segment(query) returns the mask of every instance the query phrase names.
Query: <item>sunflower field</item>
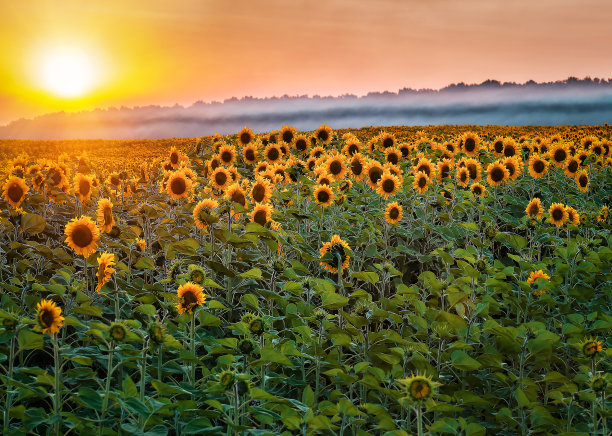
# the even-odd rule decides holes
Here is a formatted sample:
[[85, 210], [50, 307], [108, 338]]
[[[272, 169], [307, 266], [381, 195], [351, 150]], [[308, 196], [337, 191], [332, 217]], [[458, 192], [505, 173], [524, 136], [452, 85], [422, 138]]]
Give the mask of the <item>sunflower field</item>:
[[377, 127], [334, 131], [326, 124], [311, 132], [299, 132], [290, 126], [261, 135], [246, 128], [233, 135], [146, 141], [0, 141], [0, 410], [3, 435], [301, 435], [608, 435], [612, 429], [612, 338], [612, 233], [608, 209], [612, 191], [612, 131], [609, 126], [513, 127], [487, 126]]

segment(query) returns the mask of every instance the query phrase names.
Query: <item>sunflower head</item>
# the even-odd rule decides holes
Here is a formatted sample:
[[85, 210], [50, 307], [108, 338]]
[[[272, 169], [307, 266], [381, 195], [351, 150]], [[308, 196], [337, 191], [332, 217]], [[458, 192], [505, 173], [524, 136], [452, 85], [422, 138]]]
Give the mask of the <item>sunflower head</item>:
[[321, 126], [315, 131], [315, 133], [316, 139], [321, 143], [326, 144], [330, 142], [331, 142], [333, 133], [331, 128], [327, 125], [325, 124]]
[[591, 379], [590, 384], [591, 389], [595, 392], [603, 392], [606, 388], [608, 385], [608, 381], [605, 376], [598, 375], [596, 376], [595, 376]]
[[204, 304], [205, 300], [205, 296], [203, 292], [203, 288], [199, 285], [191, 282], [187, 282], [179, 287], [177, 291], [178, 302], [177, 307], [179, 313], [181, 314], [186, 312], [192, 314], [194, 309]]
[[553, 203], [549, 209], [550, 218], [550, 222], [554, 224], [558, 227], [560, 227], [564, 224], [568, 217], [568, 214], [564, 205], [560, 203]]
[[253, 139], [253, 134], [251, 129], [245, 126], [244, 126], [238, 135], [238, 141], [240, 145], [244, 146], [250, 143]]
[[589, 183], [590, 183], [587, 171], [585, 170], [581, 170], [576, 174], [575, 178], [576, 184], [578, 188], [581, 192], [586, 193], [588, 190]]
[[427, 191], [429, 187], [429, 179], [427, 175], [423, 172], [418, 172], [416, 173], [412, 186], [414, 190], [418, 193], [423, 193]]
[[348, 244], [337, 235], [333, 235], [331, 241], [327, 242], [321, 247], [320, 252], [321, 260], [319, 264], [332, 273], [338, 273], [338, 264], [340, 267], [340, 274], [348, 267], [350, 258], [350, 248]]
[[236, 380], [236, 373], [231, 370], [228, 370], [221, 372], [218, 377], [218, 380], [221, 385], [224, 388], [228, 390], [232, 388], [233, 388], [234, 383]]
[[188, 268], [188, 271], [189, 281], [199, 285], [202, 285], [206, 277], [206, 274], [202, 267], [199, 266], [194, 264], [190, 264]]
[[13, 176], [8, 179], [4, 185], [4, 197], [7, 202], [13, 207], [14, 207], [16, 210], [25, 198], [27, 193], [28, 193], [29, 189], [24, 180], [19, 177]]
[[266, 204], [257, 203], [254, 208], [250, 215], [252, 221], [261, 225], [261, 226], [265, 226], [267, 222], [271, 220], [272, 207], [270, 205]]
[[384, 172], [377, 184], [377, 190], [378, 194], [386, 199], [390, 196], [395, 195], [400, 189], [400, 184], [398, 178], [388, 172]]
[[149, 339], [154, 343], [158, 345], [163, 344], [165, 337], [165, 330], [164, 325], [157, 321], [153, 321], [149, 323], [147, 330]]
[[525, 210], [526, 214], [530, 217], [529, 218], [541, 219], [543, 214], [543, 209], [541, 205], [541, 201], [540, 199], [536, 197], [531, 200], [527, 206]]
[[120, 343], [126, 340], [127, 334], [127, 329], [124, 323], [116, 322], [111, 324], [108, 332], [110, 340], [116, 343]]
[[462, 151], [467, 155], [472, 157], [478, 154], [480, 142], [480, 138], [474, 133], [470, 132], [466, 132], [462, 138]]
[[603, 351], [603, 342], [597, 338], [593, 339], [594, 338], [587, 338], [580, 344], [581, 346], [582, 353], [585, 357], [595, 359], [599, 353]]
[[543, 272], [543, 270], [539, 270], [537, 271], [531, 272], [527, 280], [527, 283], [531, 285], [538, 279], [543, 279], [547, 281], [551, 280], [550, 279], [550, 276]]
[[253, 315], [250, 320], [248, 324], [249, 331], [253, 334], [256, 335], [262, 335], [265, 329], [265, 325], [264, 321], [262, 317], [258, 315]]
[[246, 338], [244, 338], [238, 342], [238, 350], [244, 355], [249, 355], [254, 352], [255, 348], [255, 343], [252, 339]]
[[396, 202], [388, 203], [385, 213], [385, 219], [388, 223], [393, 224], [397, 224], [401, 220], [403, 215], [402, 210], [402, 206]]
[[105, 252], [97, 259], [98, 265], [98, 270], [96, 274], [98, 281], [96, 291], [99, 292], [104, 285], [109, 282], [112, 275], [115, 271], [115, 269], [110, 267], [115, 265], [114, 258], [114, 254]]
[[61, 308], [56, 306], [56, 303], [50, 300], [42, 299], [37, 305], [37, 321], [43, 330], [43, 334], [46, 333], [51, 335], [59, 332], [59, 330], [63, 325], [64, 318], [61, 314]]
[[65, 228], [66, 241], [70, 247], [74, 250], [76, 254], [82, 255], [86, 258], [97, 250], [97, 243], [100, 237], [99, 229], [89, 217], [85, 216], [78, 219], [75, 218], [68, 223]]
[[431, 377], [424, 376], [417, 373], [416, 375], [412, 375], [407, 378], [398, 380], [398, 381], [403, 389], [404, 397], [401, 399], [411, 404], [421, 404], [430, 399], [434, 395], [435, 391], [440, 384], [441, 383], [434, 382]]
[[313, 195], [316, 203], [323, 207], [329, 207], [333, 202], [334, 198], [334, 194], [332, 190], [326, 185], [318, 185], [314, 187]]

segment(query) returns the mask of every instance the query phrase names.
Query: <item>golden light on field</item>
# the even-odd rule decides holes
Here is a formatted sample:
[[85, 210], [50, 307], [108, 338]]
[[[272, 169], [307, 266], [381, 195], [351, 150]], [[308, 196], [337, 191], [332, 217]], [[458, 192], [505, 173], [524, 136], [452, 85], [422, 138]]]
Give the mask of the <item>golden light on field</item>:
[[60, 97], [69, 98], [80, 97], [92, 90], [96, 83], [96, 70], [94, 66], [95, 61], [85, 50], [68, 47], [58, 47], [48, 51], [41, 57], [38, 73], [40, 84], [44, 89]]

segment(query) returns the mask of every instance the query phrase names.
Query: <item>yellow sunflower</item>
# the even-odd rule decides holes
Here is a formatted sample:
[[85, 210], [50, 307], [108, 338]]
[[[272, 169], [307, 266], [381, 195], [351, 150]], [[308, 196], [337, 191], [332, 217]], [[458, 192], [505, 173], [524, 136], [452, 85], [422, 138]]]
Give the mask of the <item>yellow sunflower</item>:
[[249, 194], [253, 201], [257, 203], [267, 203], [271, 200], [272, 194], [272, 190], [270, 182], [260, 176], [258, 176], [252, 186]]
[[315, 135], [317, 139], [321, 143], [326, 144], [332, 141], [333, 132], [332, 129], [327, 125], [325, 124], [321, 126], [315, 131]]
[[145, 240], [140, 238], [136, 238], [135, 242], [138, 248], [141, 252], [144, 252], [146, 249], [146, 242]]
[[65, 318], [61, 315], [61, 308], [56, 306], [56, 303], [50, 300], [42, 299], [37, 305], [37, 319], [40, 325], [43, 330], [43, 334], [54, 334], [59, 333], [59, 329], [63, 326], [63, 322]]
[[207, 227], [209, 222], [209, 217], [214, 210], [218, 207], [218, 202], [213, 199], [203, 199], [197, 203], [193, 211], [194, 222], [195, 222], [197, 228], [204, 231]]
[[296, 133], [297, 133], [296, 129], [290, 126], [286, 125], [284, 125], [280, 131], [279, 133], [280, 137], [281, 140], [286, 143], [292, 145], [296, 137]]
[[436, 388], [439, 386], [439, 383], [433, 382], [431, 378], [417, 373], [417, 374], [404, 379], [399, 379], [398, 381], [403, 387], [405, 395], [402, 400], [412, 403], [421, 404], [432, 398]]
[[365, 175], [367, 184], [374, 190], [376, 190], [378, 182], [383, 175], [384, 169], [382, 165], [378, 161], [371, 159], [366, 163], [365, 168]]
[[500, 137], [496, 137], [493, 141], [491, 145], [491, 148], [495, 156], [500, 157], [503, 155], [504, 149], [504, 138]]
[[530, 156], [528, 164], [529, 174], [535, 179], [536, 179], [544, 175], [549, 165], [549, 162], [538, 155], [534, 154], [535, 155]]
[[458, 167], [456, 171], [456, 176], [457, 184], [460, 186], [464, 187], [468, 185], [470, 178], [468, 169], [465, 167]]
[[531, 285], [539, 278], [544, 278], [542, 279], [550, 280], [550, 276], [543, 272], [543, 270], [539, 270], [537, 271], [531, 272], [527, 280], [527, 284]]
[[92, 178], [78, 172], [74, 177], [73, 184], [73, 188], [74, 192], [78, 197], [78, 201], [85, 202], [89, 200], [92, 194]]
[[468, 171], [469, 177], [473, 182], [479, 182], [482, 177], [482, 165], [478, 160], [473, 158], [468, 158], [470, 159], [465, 160], [465, 166]]
[[277, 162], [281, 159], [282, 155], [282, 152], [279, 146], [275, 143], [270, 143], [265, 149], [263, 154], [265, 158], [269, 163], [273, 164]]
[[214, 188], [222, 191], [229, 185], [232, 180], [231, 174], [226, 168], [222, 167], [217, 167], [212, 173], [210, 179], [211, 183]]
[[433, 163], [427, 158], [422, 157], [413, 168], [413, 172], [415, 175], [419, 172], [423, 172], [427, 176], [430, 181], [435, 178], [435, 167]]
[[323, 257], [329, 252], [332, 257], [332, 261], [320, 261], [320, 265], [332, 273], [338, 273], [338, 262], [337, 257], [340, 256], [340, 274], [348, 267], [350, 258], [349, 254], [350, 248], [348, 244], [337, 235], [334, 234], [330, 242], [326, 242], [320, 250], [320, 256]]
[[573, 156], [566, 160], [564, 170], [565, 175], [568, 177], [574, 178], [576, 175], [580, 167], [580, 163], [579, 159]]
[[498, 162], [491, 163], [487, 168], [487, 181], [490, 186], [493, 187], [497, 186], [505, 182], [509, 177], [509, 172], [505, 165]]
[[394, 195], [400, 190], [400, 185], [399, 181], [397, 177], [388, 172], [384, 172], [379, 181], [377, 185], [377, 190], [378, 194], [386, 199], [388, 199], [389, 196]]
[[182, 314], [186, 312], [190, 314], [199, 306], [203, 305], [205, 301], [205, 295], [201, 286], [191, 282], [188, 282], [178, 287], [177, 292], [178, 301], [177, 308], [179, 313]]
[[563, 168], [567, 159], [569, 154], [566, 148], [563, 144], [558, 143], [548, 151], [548, 155], [551, 161], [559, 168]]
[[360, 141], [356, 138], [352, 137], [347, 140], [345, 145], [342, 150], [343, 154], [347, 156], [351, 157], [358, 153], [361, 153], [362, 149], [362, 145]]
[[221, 164], [227, 166], [232, 166], [236, 158], [236, 152], [235, 147], [231, 145], [226, 144], [221, 147], [218, 153], [218, 157]]
[[462, 150], [467, 156], [474, 157], [478, 154], [480, 143], [480, 138], [474, 133], [470, 132], [466, 132], [462, 137]]
[[415, 175], [414, 180], [412, 186], [414, 190], [418, 193], [423, 193], [427, 191], [429, 187], [429, 179], [425, 173], [423, 172], [419, 172]]
[[501, 161], [508, 170], [510, 179], [512, 180], [516, 180], [522, 172], [522, 162], [516, 155], [511, 157], [507, 157]]
[[352, 156], [350, 163], [350, 167], [351, 176], [357, 181], [362, 181], [366, 174], [365, 167], [366, 162], [365, 159], [361, 153], [357, 153]]
[[293, 146], [298, 153], [303, 154], [308, 153], [310, 142], [308, 138], [307, 139], [304, 135], [300, 135], [296, 137], [294, 143], [293, 141]]
[[541, 205], [541, 201], [540, 199], [536, 197], [531, 200], [527, 206], [525, 210], [526, 214], [531, 218], [535, 218], [539, 220], [542, 218], [543, 213], [543, 209]]
[[332, 179], [333, 181], [337, 181], [342, 179], [345, 175], [347, 170], [343, 155], [338, 155], [329, 158], [325, 164], [325, 168], [327, 173]]
[[105, 252], [97, 259], [98, 265], [98, 270], [96, 274], [98, 279], [98, 283], [95, 289], [99, 294], [101, 289], [105, 284], [109, 282], [112, 275], [115, 271], [115, 269], [110, 267], [116, 264], [114, 260], [115, 259], [114, 254]]
[[575, 226], [578, 226], [580, 222], [580, 218], [578, 213], [577, 210], [570, 206], [566, 206], [566, 211], [568, 215], [568, 222]]
[[96, 217], [97, 215], [97, 224], [100, 229], [108, 234], [110, 232], [115, 222], [112, 211], [112, 204], [110, 199], [100, 199], [98, 202]]
[[242, 187], [237, 183], [235, 183], [228, 188], [225, 194], [226, 199], [230, 200], [231, 202], [239, 204], [244, 207], [246, 207], [247, 203], [246, 195]]
[[243, 158], [244, 162], [250, 165], [254, 164], [257, 161], [258, 157], [258, 150], [256, 145], [252, 143], [246, 145], [243, 149]]
[[193, 183], [185, 174], [184, 172], [179, 170], [174, 172], [169, 178], [167, 185], [167, 193], [175, 199], [185, 198], [191, 195]]
[[172, 146], [170, 153], [169, 160], [169, 162], [173, 169], [178, 169], [179, 165], [180, 158], [180, 154], [175, 146]]
[[397, 224], [402, 218], [403, 214], [403, 210], [401, 205], [396, 202], [392, 202], [387, 205], [385, 213], [385, 219], [388, 223], [393, 224]]
[[486, 188], [481, 184], [478, 182], [471, 184], [470, 191], [474, 197], [479, 196], [484, 198], [487, 194]]
[[238, 141], [240, 145], [245, 146], [250, 143], [253, 139], [253, 134], [251, 129], [245, 126], [244, 126], [238, 135]]
[[504, 140], [503, 147], [503, 153], [504, 157], [508, 158], [512, 157], [517, 156], [518, 152], [517, 146], [515, 142], [512, 138], [507, 138]]
[[559, 203], [553, 203], [549, 209], [550, 218], [550, 222], [554, 224], [558, 227], [561, 227], [568, 218], [568, 214], [563, 204]]
[[453, 166], [453, 162], [449, 159], [441, 159], [437, 164], [437, 170], [436, 172], [438, 181], [442, 183], [445, 180], [450, 178], [450, 170], [451, 172]]
[[261, 225], [261, 226], [265, 226], [266, 223], [271, 220], [272, 208], [269, 204], [265, 204], [257, 203], [253, 210], [250, 214], [251, 218], [251, 221]]
[[4, 198], [10, 205], [16, 209], [22, 202], [25, 198], [27, 193], [28, 193], [29, 189], [24, 180], [15, 176], [11, 176], [4, 185]]
[[74, 218], [65, 226], [66, 243], [74, 250], [76, 254], [84, 256], [86, 258], [97, 250], [97, 243], [100, 237], [100, 233], [94, 222], [87, 216], [83, 216], [78, 219]]
[[314, 188], [313, 195], [316, 203], [323, 207], [327, 207], [331, 205], [334, 199], [334, 194], [332, 190], [328, 186], [324, 185], [316, 185]]
[[576, 174], [575, 179], [576, 184], [578, 188], [581, 192], [587, 192], [590, 181], [586, 170], [581, 170]]

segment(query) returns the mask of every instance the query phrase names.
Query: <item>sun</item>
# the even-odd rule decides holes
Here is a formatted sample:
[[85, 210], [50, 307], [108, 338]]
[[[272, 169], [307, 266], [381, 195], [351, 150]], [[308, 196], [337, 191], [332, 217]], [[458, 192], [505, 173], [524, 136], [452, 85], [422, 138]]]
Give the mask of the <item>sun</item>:
[[88, 92], [95, 86], [96, 78], [96, 71], [94, 59], [86, 51], [76, 48], [63, 47], [46, 51], [41, 57], [39, 65], [39, 79], [43, 88], [49, 92], [64, 98], [74, 98], [82, 96]]

